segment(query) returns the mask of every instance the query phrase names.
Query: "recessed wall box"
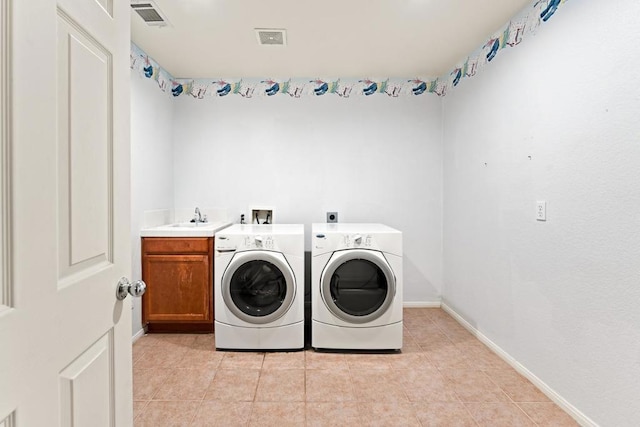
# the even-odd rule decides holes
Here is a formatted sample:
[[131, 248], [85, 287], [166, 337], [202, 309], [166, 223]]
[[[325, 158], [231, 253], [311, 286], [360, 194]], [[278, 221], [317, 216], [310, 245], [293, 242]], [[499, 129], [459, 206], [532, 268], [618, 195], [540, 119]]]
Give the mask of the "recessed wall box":
[[251, 213], [250, 222], [252, 224], [274, 224], [274, 208], [269, 206], [254, 206], [249, 209]]

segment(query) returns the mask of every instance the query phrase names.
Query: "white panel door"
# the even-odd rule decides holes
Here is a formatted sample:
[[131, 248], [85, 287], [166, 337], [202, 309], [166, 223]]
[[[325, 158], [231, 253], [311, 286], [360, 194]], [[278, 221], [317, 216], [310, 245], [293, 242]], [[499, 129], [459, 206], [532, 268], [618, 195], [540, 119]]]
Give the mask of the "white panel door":
[[130, 9], [127, 0], [0, 0], [0, 114], [2, 121], [0, 136], [0, 399], [0, 426], [127, 426], [132, 424], [131, 329], [131, 297], [119, 302], [115, 292], [120, 277], [130, 275], [129, 212], [129, 84]]

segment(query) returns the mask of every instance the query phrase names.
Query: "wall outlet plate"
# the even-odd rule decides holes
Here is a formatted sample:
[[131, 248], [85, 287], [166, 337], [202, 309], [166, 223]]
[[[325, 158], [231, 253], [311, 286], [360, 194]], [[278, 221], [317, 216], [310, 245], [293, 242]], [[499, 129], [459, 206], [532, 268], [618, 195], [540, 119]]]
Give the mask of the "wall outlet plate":
[[329, 223], [337, 223], [338, 221], [338, 212], [327, 212], [326, 215], [326, 222]]
[[536, 204], [536, 220], [539, 221], [546, 221], [546, 201], [537, 201]]

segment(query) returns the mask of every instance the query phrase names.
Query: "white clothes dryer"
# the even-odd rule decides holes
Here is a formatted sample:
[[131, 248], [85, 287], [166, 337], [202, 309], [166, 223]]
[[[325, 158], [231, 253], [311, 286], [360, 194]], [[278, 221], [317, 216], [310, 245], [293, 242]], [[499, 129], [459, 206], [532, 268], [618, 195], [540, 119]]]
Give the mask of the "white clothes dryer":
[[312, 224], [312, 278], [311, 289], [312, 310], [311, 346], [318, 349], [397, 350], [402, 349], [403, 328], [402, 281], [402, 232], [381, 224], [361, 224], [333, 223], [329, 224]]
[[215, 333], [215, 346], [220, 349], [271, 350], [304, 349], [304, 226], [300, 224], [250, 225], [235, 224], [222, 230], [215, 237], [214, 281]]

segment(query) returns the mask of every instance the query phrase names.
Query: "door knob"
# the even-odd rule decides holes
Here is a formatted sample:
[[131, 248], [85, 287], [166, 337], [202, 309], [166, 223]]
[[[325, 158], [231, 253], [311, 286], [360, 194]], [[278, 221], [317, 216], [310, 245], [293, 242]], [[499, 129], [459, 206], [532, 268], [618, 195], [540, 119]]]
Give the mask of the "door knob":
[[140, 297], [145, 293], [146, 289], [146, 285], [144, 281], [140, 280], [135, 281], [134, 283], [130, 283], [128, 279], [123, 276], [118, 283], [116, 291], [116, 295], [118, 300], [124, 300], [129, 293], [134, 297]]

